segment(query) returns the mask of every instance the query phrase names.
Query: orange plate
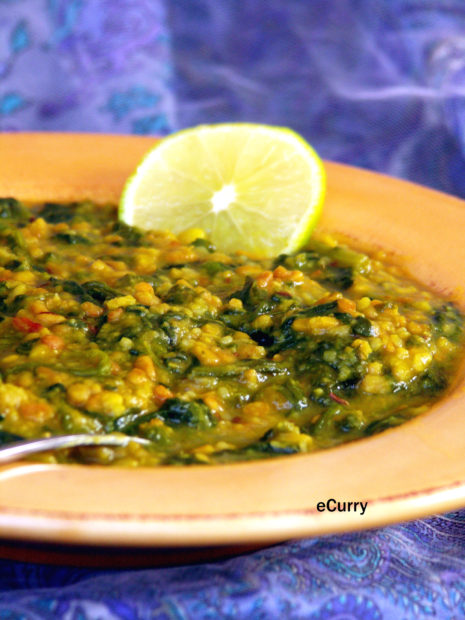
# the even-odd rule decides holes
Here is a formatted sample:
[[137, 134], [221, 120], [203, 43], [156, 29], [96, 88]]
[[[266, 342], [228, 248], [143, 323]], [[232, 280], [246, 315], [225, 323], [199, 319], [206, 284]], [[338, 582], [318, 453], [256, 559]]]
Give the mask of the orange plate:
[[[220, 466], [198, 466], [131, 470], [101, 467], [24, 464], [0, 468], [0, 537], [62, 544], [144, 546], [248, 545], [373, 527], [465, 506], [465, 372], [461, 372], [455, 389], [423, 417], [375, 437], [315, 454], [292, 456], [266, 461]], [[465, 294], [461, 288], [465, 261], [465, 202], [418, 186], [342, 165], [327, 162], [328, 194], [321, 227], [347, 234], [370, 245], [381, 246], [403, 258], [412, 274], [441, 292], [454, 295], [461, 307], [465, 307]], [[152, 138], [62, 134], [4, 134], [0, 136], [0, 195], [11, 195], [27, 200], [70, 200], [89, 197], [97, 201], [118, 201], [122, 186], [144, 152], [156, 141]], [[331, 498], [341, 501], [368, 501], [366, 513], [317, 511], [317, 504]]]

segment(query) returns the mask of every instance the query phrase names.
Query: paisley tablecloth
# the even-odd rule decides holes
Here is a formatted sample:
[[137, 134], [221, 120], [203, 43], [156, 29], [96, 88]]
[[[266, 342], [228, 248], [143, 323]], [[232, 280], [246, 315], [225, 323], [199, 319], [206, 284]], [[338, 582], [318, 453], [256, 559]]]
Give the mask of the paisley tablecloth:
[[[462, 0], [311, 0], [267, 0], [56, 0], [0, 0], [0, 131], [27, 130], [162, 134], [197, 123], [244, 120], [291, 126], [311, 141], [323, 157], [385, 172], [465, 197], [465, 5]], [[0, 620], [64, 618], [71, 620], [253, 618], [352, 618], [356, 619], [465, 618], [465, 511], [368, 532], [291, 542], [220, 562], [168, 568], [117, 571], [70, 568], [0, 560]]]
[[448, 515], [363, 533], [291, 542], [225, 561], [188, 566], [115, 572], [53, 567], [0, 561], [0, 619], [5, 620], [50, 620], [58, 618], [69, 620], [161, 620], [235, 619], [272, 620], [278, 619], [345, 620], [366, 620], [426, 618], [458, 619], [465, 617], [465, 513], [455, 513]]

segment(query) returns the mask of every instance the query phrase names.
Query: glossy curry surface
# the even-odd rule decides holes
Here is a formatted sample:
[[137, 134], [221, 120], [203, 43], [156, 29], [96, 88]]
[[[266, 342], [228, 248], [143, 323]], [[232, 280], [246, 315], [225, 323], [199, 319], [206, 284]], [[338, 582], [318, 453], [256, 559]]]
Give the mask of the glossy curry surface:
[[398, 425], [426, 410], [447, 388], [453, 377], [463, 341], [463, 317], [454, 304], [412, 281], [380, 251], [367, 254], [356, 251], [328, 235], [318, 234], [302, 252], [261, 261], [242, 254], [226, 255], [217, 250], [199, 230], [176, 237], [168, 232], [143, 232], [117, 221], [115, 206], [97, 206], [88, 201], [61, 204], [49, 202], [28, 206], [12, 198], [0, 201], [0, 309], [3, 319], [0, 325], [0, 437], [4, 443], [21, 438], [67, 433], [121, 433], [146, 437], [154, 443], [149, 450], [133, 444], [129, 449], [82, 449], [44, 457], [46, 461], [116, 464], [128, 466], [226, 463], [314, 451], [368, 436]]

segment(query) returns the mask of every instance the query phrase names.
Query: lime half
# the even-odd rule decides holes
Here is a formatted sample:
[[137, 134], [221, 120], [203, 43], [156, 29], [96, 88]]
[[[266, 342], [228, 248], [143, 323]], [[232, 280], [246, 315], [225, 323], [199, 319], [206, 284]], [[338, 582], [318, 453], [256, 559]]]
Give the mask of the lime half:
[[180, 131], [161, 140], [145, 156], [134, 174], [127, 182], [121, 198], [119, 216], [125, 223], [145, 229], [169, 230], [177, 234], [191, 228], [202, 228], [219, 250], [226, 252], [244, 251], [257, 256], [271, 256], [295, 251], [307, 241], [321, 212], [325, 191], [325, 176], [323, 164], [313, 148], [298, 134], [287, 128], [244, 123], [199, 126]]

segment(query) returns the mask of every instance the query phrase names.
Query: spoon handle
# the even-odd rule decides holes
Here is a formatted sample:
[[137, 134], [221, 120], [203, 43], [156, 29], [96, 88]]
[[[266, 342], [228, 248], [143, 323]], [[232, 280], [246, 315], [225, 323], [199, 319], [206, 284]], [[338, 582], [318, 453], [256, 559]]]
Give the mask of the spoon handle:
[[0, 465], [11, 463], [31, 455], [52, 450], [58, 450], [83, 446], [110, 446], [125, 447], [132, 441], [144, 445], [150, 445], [151, 441], [139, 437], [110, 435], [100, 435], [74, 434], [35, 439], [17, 442], [0, 448]]

